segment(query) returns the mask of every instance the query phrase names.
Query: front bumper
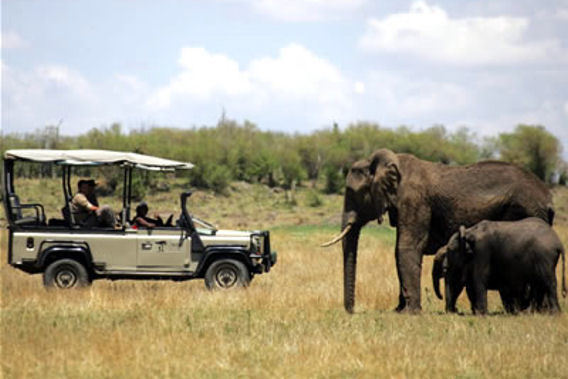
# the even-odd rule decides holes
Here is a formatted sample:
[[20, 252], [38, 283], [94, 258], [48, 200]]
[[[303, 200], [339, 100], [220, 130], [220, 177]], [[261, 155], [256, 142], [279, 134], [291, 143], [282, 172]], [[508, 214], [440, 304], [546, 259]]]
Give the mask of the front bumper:
[[269, 272], [272, 266], [274, 266], [277, 262], [277, 252], [271, 250], [270, 239], [270, 231], [256, 231], [251, 236], [251, 242], [253, 237], [260, 237], [262, 240], [262, 250], [258, 256], [261, 264], [259, 265], [262, 267], [261, 272]]

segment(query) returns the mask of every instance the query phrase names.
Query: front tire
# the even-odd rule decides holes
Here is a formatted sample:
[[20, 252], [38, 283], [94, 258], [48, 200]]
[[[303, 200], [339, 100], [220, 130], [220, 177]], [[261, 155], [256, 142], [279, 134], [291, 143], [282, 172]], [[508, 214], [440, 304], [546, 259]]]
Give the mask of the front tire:
[[206, 287], [210, 290], [224, 290], [242, 287], [247, 287], [249, 284], [251, 279], [249, 271], [243, 263], [239, 261], [231, 259], [222, 259], [212, 263], [207, 270], [204, 278]]
[[69, 289], [89, 286], [91, 282], [85, 266], [73, 259], [59, 259], [48, 265], [48, 266], [44, 272], [43, 277], [44, 286], [48, 288]]

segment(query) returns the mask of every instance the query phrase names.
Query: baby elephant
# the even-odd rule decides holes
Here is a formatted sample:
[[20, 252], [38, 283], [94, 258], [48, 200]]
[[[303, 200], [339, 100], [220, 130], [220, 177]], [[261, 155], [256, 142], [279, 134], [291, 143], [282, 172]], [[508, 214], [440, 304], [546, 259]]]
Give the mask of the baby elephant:
[[474, 314], [485, 314], [487, 310], [487, 289], [499, 291], [505, 310], [511, 314], [530, 307], [538, 311], [560, 312], [557, 294], [557, 284], [555, 271], [559, 256], [562, 255], [562, 295], [566, 296], [564, 249], [556, 233], [546, 222], [537, 218], [529, 218], [518, 221], [483, 221], [468, 229], [463, 226], [450, 239], [446, 246], [439, 249], [435, 257], [432, 274], [434, 287], [437, 297], [442, 299], [439, 287], [440, 277], [445, 276], [446, 312], [456, 312], [456, 301], [465, 286]]

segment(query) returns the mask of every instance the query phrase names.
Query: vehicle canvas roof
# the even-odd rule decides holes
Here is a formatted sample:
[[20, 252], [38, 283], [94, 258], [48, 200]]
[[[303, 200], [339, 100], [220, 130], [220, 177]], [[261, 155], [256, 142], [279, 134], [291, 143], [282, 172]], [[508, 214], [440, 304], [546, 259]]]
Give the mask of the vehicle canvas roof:
[[7, 150], [4, 155], [4, 159], [19, 160], [47, 163], [53, 163], [61, 165], [122, 165], [135, 167], [148, 170], [165, 170], [190, 169], [195, 166], [189, 162], [182, 162], [151, 156], [136, 153], [101, 150], [60, 150], [38, 149], [18, 149], [16, 150]]

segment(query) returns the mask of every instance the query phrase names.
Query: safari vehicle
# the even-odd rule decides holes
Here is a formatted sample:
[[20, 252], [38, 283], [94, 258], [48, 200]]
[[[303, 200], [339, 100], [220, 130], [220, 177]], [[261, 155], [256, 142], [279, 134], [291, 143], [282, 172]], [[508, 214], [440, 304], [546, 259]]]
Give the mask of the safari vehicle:
[[[187, 209], [187, 199], [192, 195], [189, 191], [180, 194], [180, 217], [174, 227], [134, 228], [130, 220], [132, 177], [133, 169], [167, 171], [191, 169], [192, 164], [132, 153], [98, 150], [7, 150], [4, 157], [3, 198], [9, 233], [8, 264], [29, 274], [42, 273], [44, 286], [65, 289], [90, 285], [94, 279], [165, 279], [181, 281], [203, 277], [208, 289], [225, 289], [248, 285], [254, 275], [268, 272], [276, 262], [276, 253], [271, 251], [269, 231], [244, 231], [218, 230], [212, 225], [191, 215]], [[84, 226], [75, 221], [72, 213], [64, 210], [70, 209], [72, 200], [71, 179], [73, 169], [78, 166], [98, 166], [111, 165], [122, 167], [124, 174], [122, 209], [115, 227]], [[61, 167], [62, 201], [62, 219], [46, 219], [44, 207], [41, 203], [21, 203], [16, 192], [13, 168], [21, 161], [54, 164]]]

